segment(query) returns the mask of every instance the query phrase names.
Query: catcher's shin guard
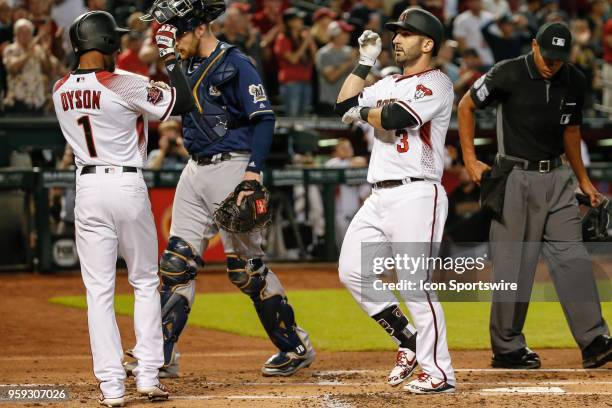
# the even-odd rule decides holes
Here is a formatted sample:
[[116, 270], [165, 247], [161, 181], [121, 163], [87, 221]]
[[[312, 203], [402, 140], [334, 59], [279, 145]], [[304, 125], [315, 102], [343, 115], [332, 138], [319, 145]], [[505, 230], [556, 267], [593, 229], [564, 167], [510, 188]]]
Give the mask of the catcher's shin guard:
[[185, 326], [195, 297], [195, 278], [197, 271], [197, 255], [193, 247], [179, 237], [171, 237], [165, 250], [160, 260], [160, 273], [162, 281], [161, 293], [162, 325], [164, 340], [164, 365], [166, 366], [172, 362], [176, 342]]
[[303, 341], [295, 321], [293, 309], [288, 303], [283, 288], [278, 279], [264, 264], [262, 260], [258, 258], [247, 261], [236, 256], [229, 255], [227, 259], [228, 274], [229, 280], [244, 293], [250, 296], [252, 300], [259, 318], [270, 339], [278, 349], [284, 352], [294, 352], [300, 355], [306, 354], [312, 347]]

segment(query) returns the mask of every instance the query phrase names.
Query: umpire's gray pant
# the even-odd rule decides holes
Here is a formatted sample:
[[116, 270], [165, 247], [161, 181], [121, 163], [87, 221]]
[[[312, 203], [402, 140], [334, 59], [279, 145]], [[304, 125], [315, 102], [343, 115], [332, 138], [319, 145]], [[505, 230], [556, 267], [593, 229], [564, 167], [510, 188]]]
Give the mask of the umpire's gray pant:
[[522, 332], [527, 312], [540, 252], [542, 252], [549, 266], [551, 277], [564, 313], [573, 336], [582, 350], [597, 336], [610, 333], [603, 318], [598, 294], [593, 275], [591, 260], [582, 241], [581, 223], [576, 199], [574, 195], [576, 184], [568, 167], [562, 166], [547, 173], [514, 169], [509, 175], [505, 192], [502, 223], [492, 220], [490, 235], [494, 281], [517, 282], [518, 290], [510, 296], [506, 293], [502, 296], [495, 295], [491, 306], [490, 331], [493, 353], [508, 353], [526, 346], [525, 338]]

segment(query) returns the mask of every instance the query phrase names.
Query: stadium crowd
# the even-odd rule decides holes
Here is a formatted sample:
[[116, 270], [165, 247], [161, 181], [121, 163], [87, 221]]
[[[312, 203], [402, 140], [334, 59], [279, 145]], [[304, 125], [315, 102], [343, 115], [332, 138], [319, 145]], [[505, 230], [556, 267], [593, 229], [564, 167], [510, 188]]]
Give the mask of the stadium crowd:
[[[419, 6], [432, 12], [446, 24], [446, 39], [436, 63], [453, 80], [457, 94], [461, 94], [496, 61], [515, 57], [527, 51], [538, 27], [545, 22], [562, 21], [569, 24], [574, 38], [572, 61], [589, 79], [587, 110], [595, 103], [612, 108], [612, 25], [610, 0], [318, 0], [312, 1], [269, 0], [228, 0], [228, 11], [214, 23], [214, 30], [221, 40], [236, 44], [249, 55], [264, 77], [269, 95], [278, 108], [276, 113], [294, 116], [330, 114], [340, 86], [355, 64], [357, 57], [357, 39], [363, 30], [371, 29], [382, 34], [384, 47], [377, 67], [371, 73], [371, 82], [393, 71], [392, 64], [390, 33], [382, 29], [385, 22], [395, 18], [408, 6]], [[6, 115], [51, 113], [50, 96], [53, 83], [72, 68], [74, 57], [69, 45], [68, 30], [73, 19], [87, 10], [107, 10], [113, 13], [121, 24], [132, 30], [123, 38], [122, 51], [118, 57], [117, 67], [158, 80], [167, 79], [152, 39], [158, 26], [139, 20], [153, 0], [0, 0], [0, 111]]]

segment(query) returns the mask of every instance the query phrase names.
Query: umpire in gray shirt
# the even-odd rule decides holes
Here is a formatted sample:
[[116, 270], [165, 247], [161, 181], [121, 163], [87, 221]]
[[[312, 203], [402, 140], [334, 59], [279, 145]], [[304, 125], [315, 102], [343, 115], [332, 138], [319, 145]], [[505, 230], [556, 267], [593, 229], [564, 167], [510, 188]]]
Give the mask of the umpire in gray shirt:
[[[549, 23], [541, 27], [532, 43], [532, 52], [514, 59], [502, 61], [477, 81], [461, 100], [458, 112], [460, 138], [464, 161], [472, 180], [482, 185], [481, 203], [493, 213], [490, 235], [494, 281], [517, 282], [518, 290], [511, 294], [494, 293], [491, 307], [490, 332], [493, 355], [492, 366], [504, 368], [540, 368], [540, 357], [528, 348], [522, 332], [540, 253], [547, 259], [554, 286], [573, 337], [581, 349], [584, 368], [594, 368], [605, 364], [612, 359], [612, 343], [607, 325], [603, 318], [590, 258], [582, 241], [581, 223], [575, 193], [576, 185], [570, 169], [560, 157], [564, 153], [584, 194], [588, 196], [593, 206], [598, 206], [603, 198], [590, 181], [581, 158], [580, 150], [582, 111], [586, 82], [584, 76], [572, 65], [568, 63], [572, 41], [571, 33], [563, 23]], [[492, 169], [477, 159], [474, 147], [474, 110], [492, 105], [497, 105], [498, 154]]]

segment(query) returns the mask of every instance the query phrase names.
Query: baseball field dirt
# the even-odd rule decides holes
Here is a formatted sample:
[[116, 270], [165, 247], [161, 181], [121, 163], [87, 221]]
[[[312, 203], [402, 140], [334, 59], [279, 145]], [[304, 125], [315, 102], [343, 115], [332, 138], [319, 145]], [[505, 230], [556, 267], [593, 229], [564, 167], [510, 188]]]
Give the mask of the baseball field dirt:
[[[573, 407], [612, 406], [612, 367], [586, 371], [581, 369], [580, 352], [576, 349], [538, 349], [543, 361], [543, 368], [535, 371], [507, 370], [494, 370], [489, 367], [490, 354], [488, 350], [451, 350], [454, 366], [457, 370], [458, 388], [454, 395], [414, 396], [386, 384], [385, 379], [394, 359], [394, 351], [358, 352], [319, 352], [312, 367], [286, 379], [264, 378], [259, 373], [261, 365], [274, 351], [270, 341], [188, 326], [180, 340], [182, 378], [165, 381], [172, 393], [172, 400], [153, 405], [157, 407], [212, 407], [221, 406], [244, 407], [375, 407], [400, 406], [421, 407], [448, 406], [543, 407], [554, 406]], [[66, 386], [71, 400], [59, 403], [5, 403], [0, 406], [55, 406], [80, 407], [97, 406], [97, 382], [93, 375], [85, 311], [48, 303], [50, 297], [85, 294], [84, 286], [77, 272], [51, 276], [4, 274], [0, 279], [2, 316], [0, 320], [0, 384], [45, 384]], [[288, 290], [334, 288], [340, 287], [334, 267], [278, 266], [273, 267]], [[221, 271], [207, 271], [199, 290], [206, 292], [235, 292], [234, 288]], [[119, 315], [118, 321], [125, 349], [134, 345], [132, 318]], [[136, 395], [133, 379], [127, 381], [127, 407], [151, 407], [150, 403]], [[117, 283], [117, 293], [131, 293], [126, 274], [120, 273]]]

